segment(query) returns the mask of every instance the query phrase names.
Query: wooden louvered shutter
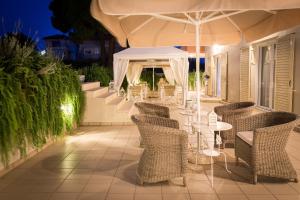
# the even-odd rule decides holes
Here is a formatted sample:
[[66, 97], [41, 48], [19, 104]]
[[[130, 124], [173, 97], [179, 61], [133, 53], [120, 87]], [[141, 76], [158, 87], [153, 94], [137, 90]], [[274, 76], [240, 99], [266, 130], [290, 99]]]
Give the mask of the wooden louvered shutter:
[[275, 77], [274, 98], [274, 109], [280, 111], [284, 111], [291, 112], [293, 103], [293, 84], [294, 62], [294, 55], [295, 35], [293, 34], [286, 36], [278, 39], [276, 46], [275, 74], [274, 72]]
[[220, 56], [221, 60], [220, 58], [221, 66], [221, 99], [223, 100], [227, 100], [227, 79], [228, 81], [227, 74], [227, 66], [228, 58], [227, 53], [225, 53]]
[[240, 101], [248, 101], [249, 99], [249, 92], [250, 88], [249, 81], [249, 48], [242, 48], [240, 52]]

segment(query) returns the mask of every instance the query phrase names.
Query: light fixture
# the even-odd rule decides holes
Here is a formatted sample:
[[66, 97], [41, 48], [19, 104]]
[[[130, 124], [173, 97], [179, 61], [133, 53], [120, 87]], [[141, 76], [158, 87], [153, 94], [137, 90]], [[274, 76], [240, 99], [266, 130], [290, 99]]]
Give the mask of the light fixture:
[[214, 54], [218, 54], [222, 52], [223, 48], [223, 46], [216, 44], [215, 43], [212, 47], [212, 53]]

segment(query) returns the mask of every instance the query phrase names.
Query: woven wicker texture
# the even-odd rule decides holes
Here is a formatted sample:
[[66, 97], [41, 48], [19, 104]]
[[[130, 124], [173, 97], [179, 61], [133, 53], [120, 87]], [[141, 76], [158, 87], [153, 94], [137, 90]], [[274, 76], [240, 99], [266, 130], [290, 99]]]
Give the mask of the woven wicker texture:
[[235, 144], [236, 126], [236, 120], [241, 118], [244, 117], [251, 115], [252, 112], [255, 104], [252, 102], [238, 102], [236, 103], [232, 103], [220, 106], [216, 106], [213, 110], [217, 113], [216, 114], [222, 117], [222, 121], [231, 124], [233, 128], [230, 130], [221, 132], [222, 142], [223, 140], [223, 146], [224, 148], [227, 143]]
[[169, 180], [176, 177], [183, 177], [183, 182], [185, 186], [185, 174], [187, 169], [188, 139], [188, 134], [184, 131], [178, 129], [179, 126], [177, 121], [165, 118], [153, 116], [154, 115], [145, 115], [133, 115], [131, 118], [133, 122], [137, 125], [142, 138], [144, 142], [144, 151], [139, 161], [137, 171], [137, 175], [141, 184], [145, 182], [151, 183]]
[[258, 175], [287, 179], [292, 179], [297, 181], [297, 174], [290, 161], [285, 149], [288, 139], [290, 133], [299, 121], [296, 114], [284, 112], [268, 112], [266, 113], [262, 113], [239, 119], [237, 122], [237, 131], [254, 131], [253, 140], [253, 146], [252, 146], [245, 142], [237, 136], [235, 142], [235, 151], [236, 159], [240, 158], [249, 164], [253, 171], [253, 182], [256, 183]]
[[154, 115], [159, 117], [170, 118], [170, 115], [169, 108], [167, 107], [154, 104], [141, 102], [138, 102], [134, 104], [138, 109], [140, 113], [141, 114]]
[[165, 96], [168, 96], [166, 97], [171, 96], [175, 96], [175, 86], [173, 85], [164, 85]]

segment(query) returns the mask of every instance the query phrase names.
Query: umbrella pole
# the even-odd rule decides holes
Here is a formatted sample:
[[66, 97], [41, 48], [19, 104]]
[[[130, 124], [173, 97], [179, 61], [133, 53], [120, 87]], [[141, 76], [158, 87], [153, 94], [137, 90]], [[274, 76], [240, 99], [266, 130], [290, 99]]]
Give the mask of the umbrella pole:
[[201, 91], [200, 84], [200, 61], [199, 63], [200, 55], [200, 24], [198, 21], [195, 26], [196, 30], [195, 32], [196, 34], [196, 81], [197, 99], [197, 119], [199, 123], [201, 119], [200, 111], [201, 109], [200, 100], [200, 89]]

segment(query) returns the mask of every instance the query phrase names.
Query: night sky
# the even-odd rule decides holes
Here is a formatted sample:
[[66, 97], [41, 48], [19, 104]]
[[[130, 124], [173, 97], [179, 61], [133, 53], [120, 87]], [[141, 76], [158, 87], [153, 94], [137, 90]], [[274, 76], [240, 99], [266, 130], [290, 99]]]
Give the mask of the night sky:
[[0, 6], [0, 15], [1, 21], [0, 32], [1, 36], [4, 33], [14, 31], [17, 24], [19, 20], [21, 23], [21, 31], [27, 35], [29, 35], [35, 39], [39, 39], [38, 47], [43, 50], [44, 44], [42, 38], [49, 35], [57, 34], [61, 34], [59, 31], [52, 27], [51, 22], [51, 18], [52, 12], [47, 8], [51, 0], [2, 0]]

